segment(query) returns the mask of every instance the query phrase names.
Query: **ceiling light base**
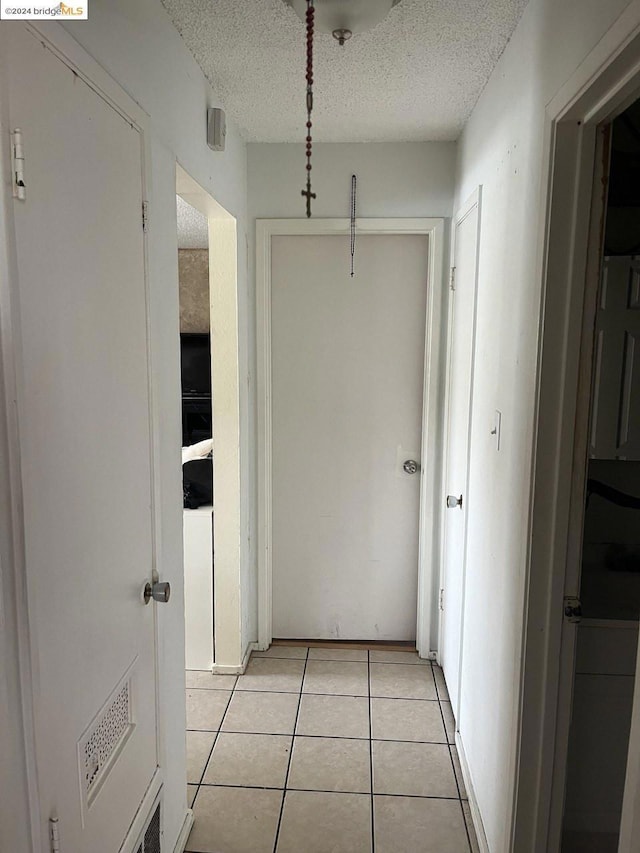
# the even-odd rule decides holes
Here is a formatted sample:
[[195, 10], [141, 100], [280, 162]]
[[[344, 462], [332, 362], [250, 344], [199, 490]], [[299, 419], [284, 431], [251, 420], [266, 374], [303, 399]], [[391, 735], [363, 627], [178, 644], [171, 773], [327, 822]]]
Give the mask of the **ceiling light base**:
[[343, 46], [347, 40], [351, 38], [353, 34], [351, 30], [343, 28], [338, 28], [340, 29], [335, 29], [332, 33], [333, 37], [338, 41], [341, 46]]
[[[315, 29], [320, 32], [333, 33], [340, 30], [346, 30], [352, 34], [366, 32], [380, 23], [400, 0], [315, 0], [314, 4], [315, 12]], [[305, 0], [283, 0], [293, 8], [301, 19], [305, 20], [307, 4]]]

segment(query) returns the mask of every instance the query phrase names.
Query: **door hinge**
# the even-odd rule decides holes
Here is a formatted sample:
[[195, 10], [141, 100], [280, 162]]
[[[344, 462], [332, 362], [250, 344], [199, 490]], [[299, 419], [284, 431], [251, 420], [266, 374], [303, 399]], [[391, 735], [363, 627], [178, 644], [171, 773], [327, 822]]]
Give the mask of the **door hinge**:
[[582, 618], [582, 608], [580, 599], [576, 597], [564, 596], [564, 616], [567, 621], [573, 623], [579, 623]]
[[441, 588], [439, 594], [439, 608], [442, 612], [444, 609], [444, 590], [445, 589]]
[[142, 222], [143, 232], [147, 233], [148, 221], [148, 202], [143, 200], [142, 205]]
[[11, 134], [12, 183], [13, 184], [12, 191], [13, 197], [22, 200], [26, 200], [26, 187], [24, 177], [24, 154], [22, 132], [18, 127]]
[[59, 828], [59, 821], [57, 817], [53, 817], [49, 819], [50, 841], [50, 845], [51, 853], [60, 853]]
[[455, 281], [456, 267], [452, 265], [450, 272], [450, 289], [455, 292]]

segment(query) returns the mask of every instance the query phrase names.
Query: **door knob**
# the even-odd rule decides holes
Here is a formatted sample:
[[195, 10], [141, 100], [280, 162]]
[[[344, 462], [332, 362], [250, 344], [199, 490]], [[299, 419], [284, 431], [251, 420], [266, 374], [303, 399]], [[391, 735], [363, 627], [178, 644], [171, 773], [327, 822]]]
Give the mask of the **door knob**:
[[462, 508], [463, 496], [456, 497], [451, 495], [448, 495], [446, 500], [446, 504], [447, 508], [453, 508], [458, 507]]
[[144, 587], [143, 594], [144, 603], [148, 604], [151, 598], [160, 603], [167, 603], [170, 598], [171, 590], [169, 582], [147, 582]]
[[413, 474], [417, 473], [420, 469], [420, 465], [417, 461], [413, 460], [406, 460], [403, 464], [403, 470], [408, 474]]

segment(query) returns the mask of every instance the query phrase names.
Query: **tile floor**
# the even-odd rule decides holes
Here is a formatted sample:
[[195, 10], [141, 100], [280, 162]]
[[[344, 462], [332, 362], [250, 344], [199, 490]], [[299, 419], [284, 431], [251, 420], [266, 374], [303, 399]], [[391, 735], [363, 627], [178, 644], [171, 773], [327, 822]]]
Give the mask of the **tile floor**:
[[453, 717], [441, 670], [410, 652], [272, 646], [268, 652], [254, 653], [245, 674], [239, 677], [189, 671], [187, 677], [188, 798], [196, 820], [185, 850], [191, 853], [476, 853], [477, 847], [455, 747]]

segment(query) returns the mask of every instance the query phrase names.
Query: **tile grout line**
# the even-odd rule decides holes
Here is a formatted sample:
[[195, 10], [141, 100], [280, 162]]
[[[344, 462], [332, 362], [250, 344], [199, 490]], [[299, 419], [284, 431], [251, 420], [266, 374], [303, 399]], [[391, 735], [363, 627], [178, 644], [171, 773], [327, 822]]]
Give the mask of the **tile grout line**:
[[[285, 788], [270, 786], [257, 786], [222, 783], [204, 783], [199, 787], [214, 788], [226, 788], [255, 791], [279, 791], [284, 792]], [[314, 793], [333, 794], [353, 796], [361, 796], [366, 797], [370, 795], [366, 791], [328, 790], [317, 788], [310, 788], [288, 787], [285, 792]], [[429, 795], [401, 793], [396, 794], [385, 792], [376, 794], [376, 796], [381, 796], [395, 798], [406, 798], [420, 800], [440, 800], [450, 802], [460, 802], [459, 797], [452, 797]]]
[[[367, 698], [370, 694], [372, 698], [409, 701], [412, 702], [438, 702], [438, 699], [426, 699], [404, 696], [372, 695], [369, 690], [365, 693], [327, 693], [303, 690], [304, 695]], [[288, 690], [268, 690], [246, 689], [239, 689], [237, 692], [241, 694], [248, 693], [253, 693], [285, 695], [299, 695], [299, 691]], [[199, 690], [207, 692], [219, 692], [219, 688], [187, 688], [190, 690]], [[234, 687], [232, 692], [237, 691]]]
[[[373, 742], [419, 744], [432, 745], [446, 747], [450, 746], [447, 740], [438, 741], [434, 740], [411, 740], [400, 738], [377, 738], [331, 735], [321, 735], [296, 733], [296, 737], [312, 739], [365, 741], [372, 740]], [[247, 735], [267, 737], [279, 737], [288, 736], [288, 732], [276, 732], [233, 730], [219, 730], [222, 734]], [[191, 729], [192, 732], [215, 734], [217, 730]], [[355, 697], [348, 696], [344, 698], [355, 698], [360, 699], [368, 697], [355, 696]], [[316, 694], [303, 694], [303, 696], [312, 695]], [[394, 699], [390, 701], [399, 701]]]
[[[444, 715], [443, 706], [443, 701], [451, 701], [441, 699], [436, 677], [432, 667], [438, 702], [446, 737], [454, 779], [458, 793], [458, 799], [462, 815], [465, 832], [470, 853], [472, 853], [472, 844], [466, 817], [458, 778], [452, 749], [452, 744], [450, 744]], [[454, 716], [454, 740], [455, 738], [455, 728], [456, 724]], [[453, 745], [455, 747], [455, 742]]]
[[371, 705], [372, 701], [371, 692], [371, 670], [370, 651], [367, 651], [367, 673], [368, 695], [369, 740], [370, 776], [370, 780], [371, 794], [370, 798], [371, 818], [371, 852], [375, 853], [375, 814], [373, 764], [373, 753], [372, 724], [372, 709]]
[[309, 658], [309, 648], [307, 648], [304, 664], [297, 707], [291, 739], [291, 746], [285, 778], [280, 811], [277, 827], [274, 840], [273, 853], [276, 853], [284, 810], [287, 788], [294, 748], [297, 726], [302, 698], [307, 665]]
[[[197, 788], [192, 802], [190, 808], [193, 810], [199, 794], [207, 768], [211, 759], [213, 752], [223, 725], [224, 719], [228, 710], [235, 688], [235, 684], [231, 691], [230, 691], [226, 706], [220, 721], [219, 727], [217, 731], [215, 731], [212, 746], [206, 761], [201, 775], [200, 780], [197, 784]], [[187, 731], [195, 731], [191, 730], [187, 729]]]

